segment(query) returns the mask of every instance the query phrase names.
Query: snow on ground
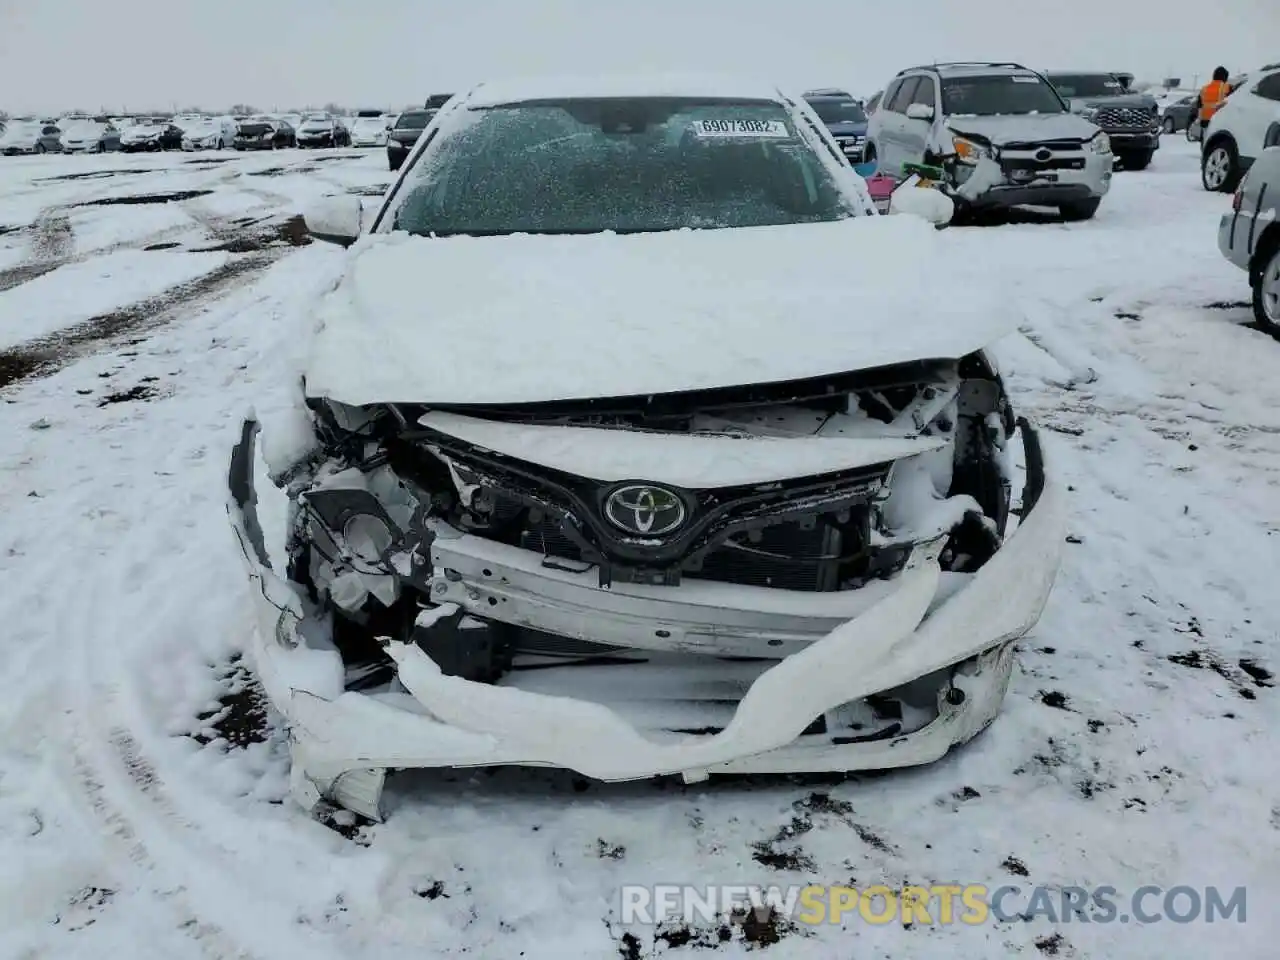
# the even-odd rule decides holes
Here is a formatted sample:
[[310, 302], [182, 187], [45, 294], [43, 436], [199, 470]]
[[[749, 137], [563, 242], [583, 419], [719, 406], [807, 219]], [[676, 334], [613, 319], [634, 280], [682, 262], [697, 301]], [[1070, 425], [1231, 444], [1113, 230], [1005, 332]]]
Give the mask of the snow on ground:
[[[105, 196], [213, 189], [180, 203], [230, 258], [219, 279], [194, 287], [150, 324], [92, 329], [71, 357], [45, 352], [33, 378], [0, 388], [0, 644], [0, 956], [285, 958], [761, 956], [810, 960], [856, 957], [1263, 957], [1273, 953], [1280, 791], [1273, 761], [1277, 725], [1275, 572], [1280, 562], [1280, 344], [1248, 327], [1244, 276], [1217, 256], [1214, 230], [1230, 199], [1200, 190], [1192, 146], [1170, 137], [1149, 172], [1120, 174], [1096, 221], [1064, 226], [1030, 214], [1003, 225], [945, 231], [955, 256], [1002, 277], [1027, 320], [999, 351], [1020, 405], [1044, 424], [1051, 464], [1073, 507], [1064, 571], [1039, 627], [1024, 643], [1004, 714], [978, 741], [927, 769], [821, 784], [784, 778], [599, 786], [553, 771], [428, 772], [391, 779], [388, 822], [346, 829], [355, 841], [303, 816], [287, 800], [281, 731], [261, 721], [237, 659], [249, 621], [240, 568], [223, 510], [227, 454], [248, 406], [267, 416], [284, 398], [310, 296], [334, 281], [343, 257], [337, 248], [263, 239], [263, 224], [285, 224], [308, 197], [387, 182], [382, 151], [332, 161], [294, 151], [232, 159], [192, 174], [189, 157], [32, 158], [0, 163], [0, 221], [25, 237], [18, 266], [0, 266], [0, 288], [18, 297], [46, 265], [81, 256], [66, 205]], [[625, 930], [616, 923], [622, 884], [847, 884], [1110, 885], [1127, 894], [1146, 884], [1248, 886], [1248, 922], [1125, 924], [1024, 922], [873, 926], [858, 919], [802, 930], [740, 929], [723, 943], [714, 929]], [[111, 298], [87, 259], [84, 274], [53, 268], [90, 305]], [[75, 170], [153, 169], [103, 191], [113, 178], [33, 183]], [[218, 207], [218, 196], [249, 190], [261, 208]], [[263, 177], [249, 173], [300, 164], [314, 170]], [[29, 358], [0, 350], [0, 374]], [[259, 488], [278, 528], [280, 499]], [[166, 257], [196, 257], [186, 239]]]
[[219, 252], [183, 253], [122, 250], [85, 261], [61, 266], [44, 275], [0, 293], [0, 348], [12, 346], [67, 328], [101, 314], [130, 305], [211, 272], [226, 262], [228, 254]]

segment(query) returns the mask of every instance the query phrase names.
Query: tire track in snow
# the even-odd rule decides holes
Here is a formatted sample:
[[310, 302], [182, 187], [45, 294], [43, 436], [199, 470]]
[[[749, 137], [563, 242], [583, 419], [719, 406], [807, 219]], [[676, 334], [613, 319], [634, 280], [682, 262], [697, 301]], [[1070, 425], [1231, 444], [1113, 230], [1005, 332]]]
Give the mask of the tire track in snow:
[[155, 329], [181, 320], [187, 315], [214, 301], [263, 271], [282, 256], [288, 248], [248, 253], [197, 279], [171, 288], [163, 293], [118, 310], [95, 317], [62, 331], [0, 352], [0, 389], [37, 377], [46, 376], [74, 361], [127, 338], [143, 338]]
[[[200, 826], [208, 810], [183, 810], [144, 744], [148, 735], [135, 731], [138, 697], [132, 677], [110, 647], [97, 641], [103, 624], [77, 616], [74, 635], [85, 639], [80, 648], [72, 652], [63, 712], [71, 727], [63, 742], [69, 745], [70, 789], [97, 821], [117, 852], [109, 866], [117, 889], [132, 888], [158, 906], [170, 922], [157, 924], [168, 932], [176, 931], [208, 960], [263, 960], [267, 957], [307, 957], [313, 960], [339, 960], [319, 932], [295, 922], [298, 905], [289, 901], [288, 889], [268, 889], [246, 870], [246, 852], [229, 847]], [[84, 612], [106, 608], [106, 597], [127, 590], [128, 568], [94, 589], [96, 602], [84, 604]], [[253, 836], [245, 835], [245, 844], [255, 843]]]
[[53, 207], [42, 212], [29, 228], [28, 249], [23, 261], [16, 266], [0, 271], [0, 292], [13, 288], [50, 272], [71, 261], [74, 244], [74, 234], [69, 220], [61, 207]]

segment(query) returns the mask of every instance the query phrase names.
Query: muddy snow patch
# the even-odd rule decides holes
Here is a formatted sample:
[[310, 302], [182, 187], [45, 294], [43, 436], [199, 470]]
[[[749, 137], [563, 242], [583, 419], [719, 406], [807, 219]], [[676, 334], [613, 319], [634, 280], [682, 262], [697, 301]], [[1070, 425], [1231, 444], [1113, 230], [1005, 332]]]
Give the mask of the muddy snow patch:
[[250, 226], [232, 232], [228, 238], [214, 245], [193, 248], [193, 252], [213, 252], [250, 253], [274, 248], [307, 246], [313, 242], [302, 216], [296, 215], [284, 220], [263, 224], [250, 220]]
[[227, 264], [226, 254], [211, 252], [198, 256], [172, 254], [160, 255], [131, 250], [116, 252], [82, 262], [66, 264], [0, 294], [0, 313], [5, 319], [0, 329], [0, 348], [9, 347], [42, 337], [192, 283]]
[[199, 726], [191, 735], [198, 743], [205, 744], [221, 741], [233, 747], [242, 748], [254, 743], [265, 743], [269, 735], [268, 708], [264, 693], [241, 659], [236, 656], [217, 679], [220, 690], [216, 705], [197, 716]]
[[186, 201], [210, 195], [215, 191], [209, 190], [188, 190], [163, 193], [157, 193], [101, 198], [74, 204], [78, 207], [91, 207], [129, 205], [163, 204]]

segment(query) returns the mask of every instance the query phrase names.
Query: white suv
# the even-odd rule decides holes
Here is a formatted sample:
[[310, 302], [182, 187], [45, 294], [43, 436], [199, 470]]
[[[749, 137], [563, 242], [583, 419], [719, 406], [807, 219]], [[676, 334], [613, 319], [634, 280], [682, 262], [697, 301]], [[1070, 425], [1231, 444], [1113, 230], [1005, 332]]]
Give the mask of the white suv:
[[1038, 72], [1013, 63], [949, 63], [910, 68], [899, 72], [886, 88], [877, 110], [869, 116], [865, 163], [875, 159], [881, 171], [900, 178], [907, 163], [940, 166], [954, 190], [958, 211], [1034, 205], [1058, 207], [1065, 220], [1084, 220], [1093, 216], [1110, 185], [1114, 160], [1109, 139], [1095, 124], [1072, 112], [1055, 88]]
[[1231, 93], [1226, 102], [1213, 117], [1203, 137], [1202, 162], [1202, 182], [1205, 189], [1214, 192], [1232, 192], [1264, 148], [1270, 126], [1280, 121], [1280, 63], [1273, 63], [1251, 76]]

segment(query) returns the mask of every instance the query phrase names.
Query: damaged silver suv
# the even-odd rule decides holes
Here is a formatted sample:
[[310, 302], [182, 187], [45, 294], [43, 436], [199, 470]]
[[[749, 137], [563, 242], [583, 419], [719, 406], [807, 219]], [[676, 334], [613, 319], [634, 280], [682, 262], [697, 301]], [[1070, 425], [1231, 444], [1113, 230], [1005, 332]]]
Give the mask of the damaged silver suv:
[[995, 718], [1009, 683], [1014, 643], [1037, 622], [1058, 570], [1063, 511], [1032, 426], [1016, 417], [987, 347], [1017, 325], [998, 289], [977, 283], [932, 224], [910, 214], [882, 216], [810, 107], [774, 88], [703, 82], [660, 86], [590, 83], [539, 88], [481, 86], [452, 100], [414, 149], [396, 183], [366, 224], [356, 197], [333, 198], [307, 216], [314, 235], [349, 246], [343, 279], [315, 303], [312, 339], [293, 421], [262, 425], [303, 441], [271, 443], [265, 471], [288, 496], [287, 538], [274, 569], [255, 505], [256, 419], [248, 418], [230, 464], [228, 510], [252, 584], [257, 628], [249, 644], [257, 674], [290, 733], [294, 797], [308, 808], [327, 801], [377, 819], [386, 772], [413, 767], [552, 765], [604, 780], [751, 772], [840, 771], [925, 764], [973, 737]]

